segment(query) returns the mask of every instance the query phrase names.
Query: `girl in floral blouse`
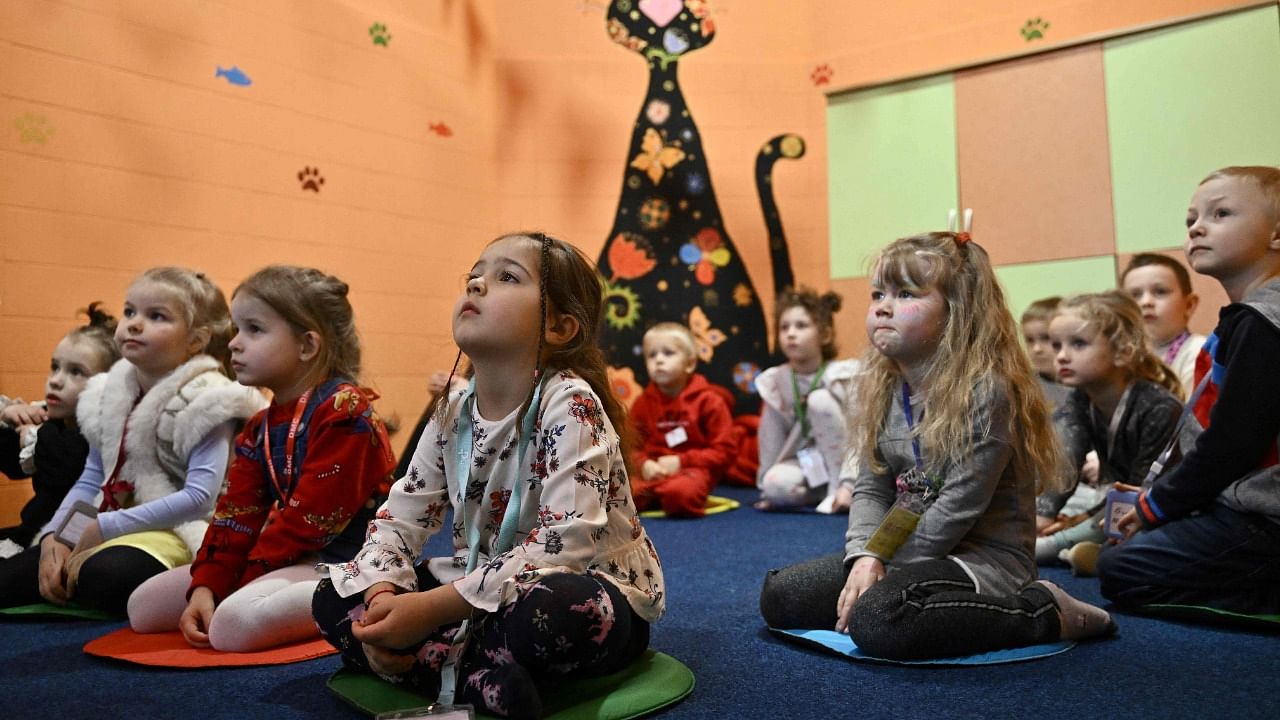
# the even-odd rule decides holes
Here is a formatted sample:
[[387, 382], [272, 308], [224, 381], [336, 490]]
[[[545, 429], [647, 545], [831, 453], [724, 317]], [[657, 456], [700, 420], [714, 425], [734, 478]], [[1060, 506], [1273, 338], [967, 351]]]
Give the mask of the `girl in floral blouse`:
[[[452, 320], [454, 341], [470, 360], [472, 377], [467, 389], [452, 393], [434, 409], [408, 470], [370, 524], [366, 544], [350, 563], [331, 565], [314, 598], [313, 611], [324, 636], [340, 650], [348, 667], [370, 670], [448, 704], [457, 699], [487, 713], [510, 717], [540, 717], [542, 691], [561, 677], [609, 674], [633, 662], [648, 646], [649, 624], [663, 614], [665, 599], [661, 567], [655, 549], [640, 525], [629, 487], [623, 410], [609, 389], [596, 335], [603, 312], [602, 287], [592, 264], [573, 246], [536, 232], [502, 236], [487, 247], [469, 273]], [[443, 528], [448, 509], [452, 509], [453, 554], [417, 564], [426, 540]]]

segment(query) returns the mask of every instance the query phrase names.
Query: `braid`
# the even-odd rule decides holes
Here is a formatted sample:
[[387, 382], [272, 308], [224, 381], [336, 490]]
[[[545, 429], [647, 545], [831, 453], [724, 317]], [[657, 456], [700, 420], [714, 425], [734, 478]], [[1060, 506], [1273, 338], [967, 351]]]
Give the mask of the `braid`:
[[447, 407], [447, 399], [450, 393], [450, 389], [462, 357], [462, 353], [460, 349], [456, 356], [443, 392], [436, 395], [432, 400], [427, 409], [426, 416], [430, 417], [439, 413], [435, 419], [439, 422], [443, 422], [445, 418], [444, 414]]
[[523, 435], [525, 418], [531, 406], [536, 392], [542, 380], [543, 366], [543, 354], [545, 347], [545, 326], [547, 314], [547, 300], [551, 242], [549, 237], [539, 231], [527, 236], [539, 243], [540, 252], [539, 265], [539, 328], [532, 385], [526, 398], [520, 409], [517, 421], [519, 432]]

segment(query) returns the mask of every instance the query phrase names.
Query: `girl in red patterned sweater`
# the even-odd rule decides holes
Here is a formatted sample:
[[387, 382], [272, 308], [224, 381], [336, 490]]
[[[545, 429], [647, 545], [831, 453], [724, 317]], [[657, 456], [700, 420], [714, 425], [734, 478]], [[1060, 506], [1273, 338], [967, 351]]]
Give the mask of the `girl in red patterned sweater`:
[[386, 493], [394, 460], [383, 424], [370, 405], [375, 395], [357, 385], [361, 351], [345, 282], [314, 269], [272, 265], [255, 273], [236, 289], [230, 311], [238, 333], [229, 345], [238, 382], [272, 390], [272, 405], [252, 418], [237, 439], [226, 492], [219, 499], [213, 520], [193, 563], [158, 575], [140, 586], [129, 599], [129, 620], [135, 632], [181, 631], [191, 645], [233, 652], [255, 651], [319, 635], [309, 609], [318, 578], [315, 563], [350, 559], [363, 544], [364, 529]]

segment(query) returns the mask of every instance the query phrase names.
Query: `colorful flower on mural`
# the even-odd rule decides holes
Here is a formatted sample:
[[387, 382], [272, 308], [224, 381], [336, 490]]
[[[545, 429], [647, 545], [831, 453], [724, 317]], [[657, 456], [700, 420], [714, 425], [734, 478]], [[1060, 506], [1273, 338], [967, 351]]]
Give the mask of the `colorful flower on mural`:
[[638, 52], [646, 47], [648, 43], [642, 39], [632, 36], [621, 22], [611, 17], [607, 22], [607, 31], [611, 39], [616, 43], [624, 46], [633, 51]]
[[682, 246], [679, 251], [680, 260], [693, 268], [697, 281], [704, 285], [711, 285], [715, 281], [715, 268], [727, 266], [731, 258], [730, 251], [724, 247], [722, 237], [716, 229], [711, 227], [700, 230], [692, 241]]
[[672, 168], [683, 160], [686, 154], [681, 148], [673, 145], [666, 145], [661, 135], [654, 128], [647, 128], [642, 143], [642, 151], [630, 162], [630, 167], [643, 171], [655, 185], [659, 183], [667, 170]]
[[754, 394], [757, 392], [755, 384], [755, 378], [760, 374], [761, 370], [757, 364], [750, 362], [740, 362], [734, 366], [733, 376], [735, 385], [743, 392], [749, 394]]
[[709, 36], [715, 32], [715, 25], [713, 20], [709, 17], [710, 11], [708, 0], [686, 0], [685, 5], [692, 15], [699, 20], [700, 31], [703, 37]]
[[727, 340], [727, 335], [722, 331], [713, 327], [702, 308], [695, 306], [689, 313], [689, 326], [694, 338], [699, 360], [704, 363], [710, 363], [714, 356], [715, 348]]
[[666, 225], [671, 215], [670, 203], [666, 199], [659, 197], [649, 197], [642, 205], [638, 213], [637, 219], [646, 230], [657, 230]]
[[647, 104], [645, 112], [647, 119], [655, 125], [663, 125], [670, 116], [671, 107], [669, 103], [660, 99], [654, 99]]
[[632, 368], [627, 367], [619, 368], [611, 365], [607, 367], [608, 383], [616, 396], [628, 410], [643, 391], [643, 389], [636, 380]]
[[733, 297], [735, 305], [742, 307], [746, 307], [751, 304], [753, 297], [753, 291], [744, 283], [740, 283], [733, 289]]
[[687, 175], [685, 182], [686, 190], [693, 195], [699, 195], [705, 191], [707, 187], [706, 179], [701, 173], [693, 172]]
[[650, 272], [656, 265], [656, 261], [651, 255], [648, 248], [648, 243], [640, 236], [630, 233], [620, 233], [615, 239], [608, 252], [609, 267], [612, 271], [611, 283], [623, 279], [629, 280], [641, 277]]

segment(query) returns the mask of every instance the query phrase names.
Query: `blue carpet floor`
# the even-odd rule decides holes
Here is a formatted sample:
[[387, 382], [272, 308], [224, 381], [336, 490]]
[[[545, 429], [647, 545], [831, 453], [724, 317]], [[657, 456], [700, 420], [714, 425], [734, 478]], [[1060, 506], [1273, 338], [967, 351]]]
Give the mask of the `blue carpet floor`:
[[[1280, 693], [1271, 682], [1280, 661], [1280, 637], [1123, 615], [1118, 638], [1083, 644], [1059, 656], [1015, 665], [957, 668], [911, 668], [853, 663], [783, 642], [765, 631], [756, 609], [759, 586], [765, 571], [840, 548], [844, 518], [760, 513], [749, 508], [752, 492], [724, 488], [717, 492], [744, 501], [744, 508], [695, 521], [656, 519], [644, 521], [663, 558], [670, 596], [667, 616], [654, 627], [653, 646], [687, 663], [698, 680], [692, 696], [658, 716], [670, 720], [725, 718], [854, 718], [858, 720], [981, 717], [1035, 718], [1275, 718], [1280, 712]], [[183, 671], [145, 668], [93, 658], [81, 653], [83, 643], [118, 627], [121, 623], [0, 621], [0, 685], [5, 697], [0, 718], [188, 718], [269, 719], [362, 717], [325, 692], [324, 679], [339, 666], [336, 657], [265, 668]], [[1101, 603], [1095, 581], [1073, 578], [1066, 571], [1050, 569], [1043, 573], [1083, 599]], [[441, 536], [430, 547], [444, 547]]]

